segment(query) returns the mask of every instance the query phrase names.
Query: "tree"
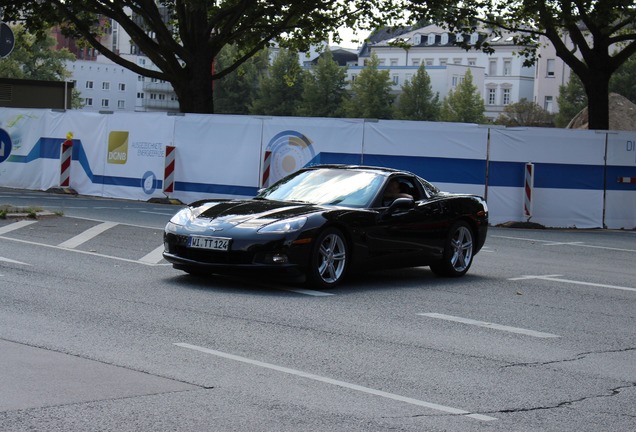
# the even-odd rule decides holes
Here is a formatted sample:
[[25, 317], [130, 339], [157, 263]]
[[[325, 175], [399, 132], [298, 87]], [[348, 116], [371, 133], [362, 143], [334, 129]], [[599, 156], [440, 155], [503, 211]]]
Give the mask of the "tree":
[[[86, 42], [112, 61], [140, 75], [170, 82], [177, 94], [182, 112], [213, 113], [213, 80], [221, 78], [237, 69], [241, 64], [275, 40], [283, 46], [291, 46], [304, 51], [312, 44], [327, 40], [342, 25], [352, 26], [355, 22], [386, 10], [381, 0], [336, 0], [327, 2], [320, 0], [257, 1], [239, 0], [50, 0], [0, 0], [0, 7], [4, 12], [4, 20], [9, 22], [23, 20], [28, 28], [41, 31], [44, 25], [61, 24], [66, 35], [84, 38]], [[112, 50], [100, 37], [109, 29], [99, 17], [106, 17], [118, 23], [121, 28], [158, 69], [146, 68]], [[213, 61], [227, 44], [234, 44], [239, 47], [234, 58], [223, 69], [212, 71]]]
[[402, 87], [402, 92], [397, 102], [394, 119], [433, 121], [437, 119], [439, 115], [440, 107], [439, 94], [433, 94], [430, 77], [426, 71], [426, 66], [422, 64], [411, 81], [407, 81]]
[[587, 106], [587, 97], [581, 81], [576, 75], [572, 74], [569, 80], [566, 84], [559, 87], [559, 95], [557, 99], [559, 110], [555, 118], [555, 126], [563, 128], [567, 127], [571, 120], [583, 109]]
[[[248, 60], [231, 73], [226, 75], [222, 78], [214, 81], [214, 112], [221, 114], [248, 114], [251, 105], [256, 96], [258, 89], [258, 84], [261, 78], [267, 71], [269, 67], [269, 50], [265, 49]], [[226, 68], [235, 56], [236, 46], [232, 45], [227, 45], [221, 52], [215, 61], [215, 67], [222, 69]]]
[[75, 56], [66, 49], [57, 51], [51, 50], [55, 43], [52, 37], [45, 35], [38, 36], [28, 33], [22, 25], [11, 26], [14, 34], [15, 44], [13, 51], [5, 58], [0, 60], [0, 76], [6, 78], [26, 79], [52, 81], [63, 81], [71, 77], [71, 73], [66, 68], [66, 61], [75, 60]]
[[[441, 23], [447, 23], [452, 31], [471, 32], [478, 28], [478, 24], [493, 28], [493, 33], [516, 32], [515, 43], [528, 46], [522, 53], [526, 58], [526, 64], [535, 63], [539, 37], [543, 36], [552, 43], [556, 51], [556, 55], [564, 61], [581, 80], [587, 96], [590, 122], [590, 129], [609, 129], [609, 83], [612, 76], [636, 51], [636, 8], [633, 0], [574, 1], [566, 0], [468, 0], [460, 2], [453, 0], [410, 0], [410, 8], [414, 19], [429, 18]], [[489, 52], [493, 49], [484, 43], [477, 46]]]
[[290, 116], [295, 115], [300, 99], [302, 92], [302, 72], [298, 59], [298, 53], [294, 51], [286, 49], [281, 49], [273, 61], [267, 73], [260, 80], [257, 94], [250, 108], [250, 114], [282, 116]]
[[536, 103], [523, 99], [518, 102], [513, 104], [507, 105], [504, 109], [503, 113], [496, 119], [495, 123], [511, 127], [520, 126], [549, 127], [553, 125], [552, 115]]
[[349, 100], [345, 104], [345, 113], [347, 117], [389, 119], [391, 118], [394, 97], [391, 93], [392, 82], [388, 70], [379, 70], [379, 60], [375, 52], [356, 78], [351, 84], [351, 92]]
[[623, 63], [612, 77], [610, 81], [610, 92], [617, 93], [630, 100], [631, 102], [636, 104], [636, 56], [632, 56], [624, 63]]
[[[21, 25], [15, 25], [10, 27], [14, 34], [14, 48], [10, 55], [0, 60], [0, 77], [4, 78], [25, 79], [49, 81], [65, 81], [73, 75], [66, 69], [66, 61], [75, 60], [75, 56], [66, 49], [56, 51], [51, 49], [56, 43], [49, 34], [34, 35], [30, 33]], [[71, 108], [78, 108], [82, 106], [79, 91], [75, 87], [72, 91]]]
[[301, 116], [314, 117], [336, 117], [341, 115], [343, 103], [346, 99], [347, 95], [346, 87], [346, 79], [347, 69], [339, 66], [333, 58], [334, 57], [328, 47], [320, 56], [315, 67], [310, 71], [306, 72], [303, 82], [303, 87], [302, 98], [298, 109], [297, 114]]
[[473, 83], [472, 74], [468, 68], [464, 77], [454, 90], [453, 88], [444, 99], [442, 105], [440, 116], [440, 120], [448, 122], [475, 123], [483, 123], [487, 120], [484, 115], [485, 109], [484, 102], [477, 87]]

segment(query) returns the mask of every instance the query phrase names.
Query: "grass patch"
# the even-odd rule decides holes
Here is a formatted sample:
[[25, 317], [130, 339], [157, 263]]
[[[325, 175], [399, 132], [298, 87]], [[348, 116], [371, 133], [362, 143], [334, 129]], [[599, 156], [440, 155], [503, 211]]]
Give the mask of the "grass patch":
[[6, 219], [9, 214], [15, 214], [24, 215], [24, 217], [29, 218], [36, 219], [38, 212], [42, 212], [42, 209], [38, 207], [16, 207], [8, 205], [2, 205], [0, 208], [0, 219]]

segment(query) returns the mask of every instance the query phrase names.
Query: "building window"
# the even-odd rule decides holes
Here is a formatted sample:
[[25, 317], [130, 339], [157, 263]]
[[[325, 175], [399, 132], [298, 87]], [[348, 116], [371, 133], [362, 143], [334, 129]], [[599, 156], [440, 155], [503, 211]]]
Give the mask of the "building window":
[[124, 83], [119, 83], [119, 91], [123, 91], [122, 92], [126, 90], [126, 84]]
[[418, 58], [414, 59], [412, 59], [412, 65], [414, 66], [418, 66], [419, 68], [420, 64], [420, 59]]
[[510, 76], [511, 74], [511, 68], [512, 63], [510, 59], [505, 59], [503, 63], [503, 74], [506, 76]]
[[157, 94], [155, 93], [150, 93], [150, 99], [152, 100], [156, 100], [157, 98]]
[[554, 112], [553, 111], [553, 96], [545, 96], [544, 105], [544, 109], [550, 113]]
[[477, 61], [476, 58], [469, 58], [468, 61], [468, 65], [471, 66], [476, 66]]
[[125, 107], [125, 101], [123, 100], [118, 100], [118, 109], [124, 109]]
[[108, 108], [109, 106], [109, 99], [102, 99], [101, 104], [102, 108]]
[[495, 105], [496, 103], [496, 89], [494, 88], [489, 88], [488, 91], [488, 105]]
[[458, 76], [453, 76], [452, 79], [452, 87], [455, 88], [459, 82], [459, 80]]
[[426, 66], [433, 66], [434, 62], [434, 60], [432, 59], [426, 59], [425, 62]]
[[142, 92], [138, 92], [137, 95], [137, 99], [144, 99], [144, 93]]
[[86, 88], [88, 89], [92, 89], [93, 87], [93, 81], [86, 81]]
[[428, 35], [427, 45], [431, 45], [435, 44], [435, 34], [432, 33]]
[[138, 75], [138, 80], [139, 82], [143, 82], [145, 81], [145, 77], [141, 75]]
[[444, 33], [441, 35], [441, 39], [440, 43], [441, 45], [445, 45], [448, 44], [449, 38], [449, 37], [448, 33]]
[[391, 59], [390, 60], [390, 66], [397, 66], [398, 62], [398, 59], [394, 58], [393, 58]]
[[491, 59], [489, 62], [488, 76], [496, 76], [497, 72], [497, 61], [496, 59]]
[[460, 58], [454, 58], [453, 60], [453, 64], [457, 65], [461, 65], [462, 61], [462, 59]]
[[88, 107], [94, 106], [93, 105], [93, 99], [91, 98], [86, 98], [84, 101], [84, 105]]
[[399, 85], [399, 76], [396, 74], [392, 76], [392, 79], [393, 85]]
[[110, 89], [110, 83], [108, 82], [103, 82], [102, 85], [102, 89], [107, 91], [108, 90]]
[[502, 89], [502, 105], [508, 105], [510, 104], [510, 100], [511, 92], [509, 88], [506, 88]]
[[405, 82], [410, 82], [412, 80], [412, 76], [414, 75], [410, 74], [406, 74], [405, 78]]
[[549, 77], [554, 77], [555, 75], [555, 59], [547, 59], [546, 66], [546, 76]]
[[439, 62], [440, 66], [446, 66], [447, 64], [447, 60], [446, 58], [443, 58], [439, 59]]

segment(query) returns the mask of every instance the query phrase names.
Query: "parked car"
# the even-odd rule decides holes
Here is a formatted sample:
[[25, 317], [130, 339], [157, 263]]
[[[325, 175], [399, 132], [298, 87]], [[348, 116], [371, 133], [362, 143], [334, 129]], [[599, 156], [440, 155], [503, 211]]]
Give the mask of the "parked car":
[[225, 273], [250, 270], [305, 275], [307, 282], [318, 288], [330, 288], [339, 284], [351, 272], [385, 268], [428, 266], [436, 275], [454, 277], [465, 275], [485, 241], [488, 227], [488, 208], [483, 198], [473, 195], [444, 193], [425, 180], [409, 172], [379, 167], [340, 165], [319, 165], [302, 169], [261, 190], [253, 199], [209, 199], [196, 202], [179, 211], [165, 226], [163, 256], [177, 269], [193, 274]]

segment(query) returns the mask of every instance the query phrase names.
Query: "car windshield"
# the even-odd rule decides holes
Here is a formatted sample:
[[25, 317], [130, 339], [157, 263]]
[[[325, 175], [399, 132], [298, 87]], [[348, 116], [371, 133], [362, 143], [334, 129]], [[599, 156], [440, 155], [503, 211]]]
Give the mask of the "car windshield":
[[376, 195], [384, 180], [384, 176], [376, 173], [356, 170], [322, 168], [302, 171], [285, 178], [260, 193], [256, 198], [263, 199], [285, 201], [304, 202], [322, 205], [336, 205], [348, 207], [367, 207]]

